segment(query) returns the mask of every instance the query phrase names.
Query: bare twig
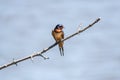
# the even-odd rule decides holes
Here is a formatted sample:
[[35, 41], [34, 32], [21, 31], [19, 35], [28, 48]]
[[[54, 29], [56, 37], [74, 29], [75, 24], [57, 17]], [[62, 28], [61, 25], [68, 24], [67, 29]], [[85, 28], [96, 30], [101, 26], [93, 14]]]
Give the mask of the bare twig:
[[[16, 65], [16, 67], [18, 63], [26, 60], [29, 59], [33, 60], [33, 57], [40, 56], [44, 58], [45, 59], [49, 59], [49, 57], [46, 57], [42, 55], [44, 53], [57, 45], [59, 42], [55, 43], [47, 48], [42, 50], [43, 51], [39, 51], [33, 54], [23, 58], [15, 60], [14, 58], [13, 61], [8, 63], [1, 66], [0, 65], [0, 70], [8, 67], [12, 65]], [[71, 35], [62, 40], [63, 41], [65, 41], [74, 36], [86, 30], [91, 27], [101, 19], [99, 18], [94, 21], [94, 22], [83, 29], [78, 31]]]

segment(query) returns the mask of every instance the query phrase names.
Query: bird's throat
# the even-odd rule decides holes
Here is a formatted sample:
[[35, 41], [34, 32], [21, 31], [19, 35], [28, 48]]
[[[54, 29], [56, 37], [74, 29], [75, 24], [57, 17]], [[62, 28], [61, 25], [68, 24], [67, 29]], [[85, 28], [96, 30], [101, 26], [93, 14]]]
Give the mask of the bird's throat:
[[55, 32], [59, 33], [63, 30], [58, 29], [56, 29]]

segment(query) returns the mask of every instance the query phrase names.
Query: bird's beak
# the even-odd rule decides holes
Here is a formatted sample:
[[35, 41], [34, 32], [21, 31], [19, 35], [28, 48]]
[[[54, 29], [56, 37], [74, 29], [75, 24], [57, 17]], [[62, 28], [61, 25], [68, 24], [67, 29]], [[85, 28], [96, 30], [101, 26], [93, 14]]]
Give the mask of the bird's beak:
[[62, 29], [65, 28], [63, 25]]

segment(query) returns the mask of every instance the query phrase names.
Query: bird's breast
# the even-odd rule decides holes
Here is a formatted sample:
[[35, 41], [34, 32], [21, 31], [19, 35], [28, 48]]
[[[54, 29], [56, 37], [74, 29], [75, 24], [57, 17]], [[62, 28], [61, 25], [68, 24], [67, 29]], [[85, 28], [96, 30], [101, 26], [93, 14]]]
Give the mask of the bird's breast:
[[56, 41], [58, 41], [62, 39], [62, 32], [56, 33], [55, 31], [53, 35]]

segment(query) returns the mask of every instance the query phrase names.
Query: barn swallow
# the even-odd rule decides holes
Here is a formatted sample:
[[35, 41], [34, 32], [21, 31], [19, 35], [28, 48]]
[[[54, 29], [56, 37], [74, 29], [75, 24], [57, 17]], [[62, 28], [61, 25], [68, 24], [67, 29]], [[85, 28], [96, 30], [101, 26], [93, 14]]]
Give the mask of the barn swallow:
[[[62, 29], [65, 27], [61, 24], [57, 24], [55, 28], [54, 29], [53, 31], [52, 29], [52, 35], [56, 42], [58, 42], [62, 40], [63, 38], [64, 40], [64, 33]], [[60, 42], [58, 45], [60, 51], [60, 55], [63, 56], [64, 56], [64, 53], [63, 42]]]

